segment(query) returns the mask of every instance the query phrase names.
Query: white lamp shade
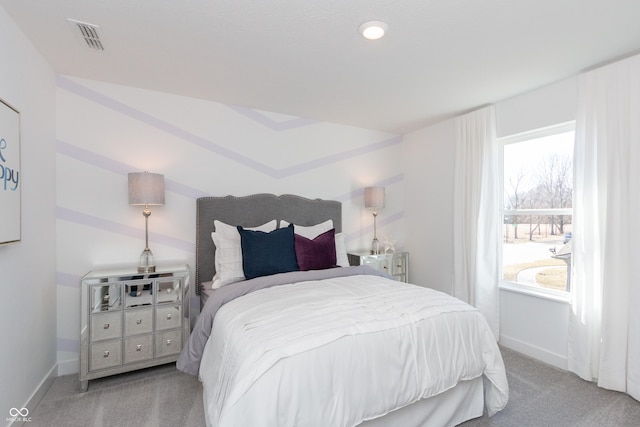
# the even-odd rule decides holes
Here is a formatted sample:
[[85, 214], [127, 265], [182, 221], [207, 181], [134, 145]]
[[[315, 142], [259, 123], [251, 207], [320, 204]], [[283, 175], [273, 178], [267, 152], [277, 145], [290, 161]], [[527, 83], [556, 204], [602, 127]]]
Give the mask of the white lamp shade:
[[165, 205], [164, 175], [160, 174], [144, 172], [128, 173], [128, 181], [129, 203], [131, 205]]
[[385, 187], [366, 187], [364, 192], [365, 202], [365, 207], [371, 209], [377, 209], [384, 208], [385, 204]]

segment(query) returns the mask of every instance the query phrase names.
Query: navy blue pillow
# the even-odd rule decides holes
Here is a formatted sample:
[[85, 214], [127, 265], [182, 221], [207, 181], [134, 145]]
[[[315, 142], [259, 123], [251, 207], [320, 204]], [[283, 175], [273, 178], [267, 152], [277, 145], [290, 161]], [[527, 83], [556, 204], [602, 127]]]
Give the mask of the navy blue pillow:
[[298, 271], [298, 267], [295, 250], [293, 223], [287, 227], [278, 229], [268, 233], [260, 231], [248, 230], [244, 230], [241, 226], [237, 226], [241, 239], [242, 254], [243, 262], [243, 269], [246, 279], [286, 272]]

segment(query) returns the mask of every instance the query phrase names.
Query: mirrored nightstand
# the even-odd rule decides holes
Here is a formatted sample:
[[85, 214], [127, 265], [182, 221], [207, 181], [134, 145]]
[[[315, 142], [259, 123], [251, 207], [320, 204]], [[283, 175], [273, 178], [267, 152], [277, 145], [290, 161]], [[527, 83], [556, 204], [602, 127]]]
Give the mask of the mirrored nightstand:
[[111, 269], [90, 272], [81, 279], [80, 381], [81, 392], [87, 390], [89, 380], [176, 361], [190, 333], [189, 304], [189, 283], [190, 271], [188, 265], [158, 268], [153, 273], [138, 273], [136, 268]]
[[348, 253], [349, 262], [351, 266], [368, 265], [379, 270], [384, 271], [390, 274], [399, 281], [405, 282], [409, 282], [408, 273], [409, 252], [402, 252], [388, 253], [373, 255], [365, 251], [357, 251]]

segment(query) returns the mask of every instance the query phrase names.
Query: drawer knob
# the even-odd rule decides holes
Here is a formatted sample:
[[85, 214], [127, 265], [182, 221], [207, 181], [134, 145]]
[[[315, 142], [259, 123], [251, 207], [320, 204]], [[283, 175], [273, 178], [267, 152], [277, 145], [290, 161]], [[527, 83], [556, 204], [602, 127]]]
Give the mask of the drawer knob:
[[166, 345], [169, 346], [170, 346], [172, 341], [170, 340], [172, 339], [167, 339], [166, 341]]
[[172, 315], [173, 314], [169, 313], [166, 318], [168, 319], [166, 320], [170, 320], [172, 319]]
[[105, 323], [103, 327], [104, 330], [109, 329], [110, 325], [109, 323]]
[[136, 346], [136, 351], [141, 351], [142, 347], [143, 346], [139, 344], [137, 345]]
[[104, 351], [103, 356], [103, 358], [108, 358], [110, 353], [108, 350], [106, 351]]
[[142, 323], [142, 319], [137, 319], [136, 322], [138, 325]]

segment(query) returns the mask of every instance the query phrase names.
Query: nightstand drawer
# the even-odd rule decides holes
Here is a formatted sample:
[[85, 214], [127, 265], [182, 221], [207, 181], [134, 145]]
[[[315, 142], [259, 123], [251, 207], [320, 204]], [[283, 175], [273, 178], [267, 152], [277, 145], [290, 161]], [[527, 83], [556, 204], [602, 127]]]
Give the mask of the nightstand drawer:
[[181, 331], [180, 329], [173, 330], [160, 332], [156, 334], [155, 350], [156, 357], [160, 357], [172, 354], [180, 353], [182, 348]]
[[105, 313], [93, 314], [91, 317], [91, 341], [95, 342], [96, 341], [118, 338], [122, 336], [122, 312], [113, 312], [109, 313]]
[[181, 280], [159, 280], [157, 283], [156, 302], [157, 304], [170, 303], [176, 303], [180, 301], [181, 297]]
[[164, 330], [176, 328], [181, 325], [181, 306], [177, 305], [170, 306], [156, 306], [156, 330]]
[[89, 371], [94, 371], [111, 367], [122, 365], [121, 357], [122, 351], [122, 341], [118, 338], [117, 340], [113, 340], [94, 343], [90, 345], [89, 366]]
[[153, 335], [149, 334], [147, 335], [142, 335], [128, 338], [124, 340], [124, 364], [153, 358]]
[[381, 263], [380, 259], [376, 256], [363, 256], [359, 261], [361, 266], [362, 265], [367, 265], [377, 269], [381, 268]]
[[130, 282], [125, 285], [125, 308], [149, 305], [153, 304], [153, 281], [144, 281], [143, 280]]
[[118, 283], [114, 285], [106, 285], [90, 286], [90, 300], [89, 304], [91, 313], [96, 313], [112, 311], [119, 311], [121, 308], [121, 287]]
[[394, 256], [392, 260], [392, 275], [402, 275], [406, 274], [406, 267], [405, 256]]
[[153, 309], [150, 307], [145, 309], [129, 310], [125, 311], [125, 336], [129, 336], [148, 333], [151, 333], [153, 329]]

